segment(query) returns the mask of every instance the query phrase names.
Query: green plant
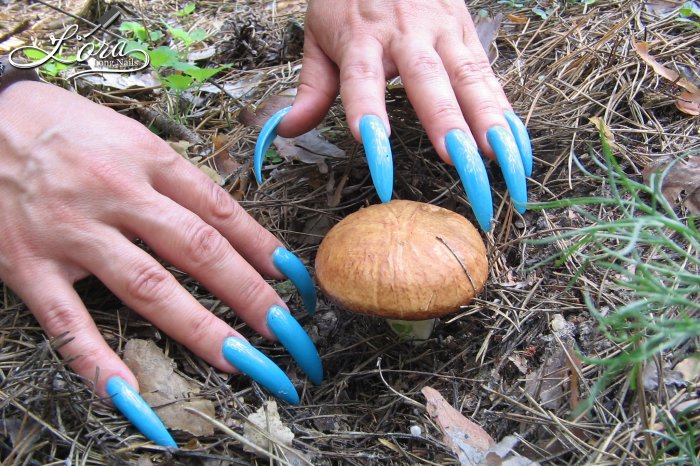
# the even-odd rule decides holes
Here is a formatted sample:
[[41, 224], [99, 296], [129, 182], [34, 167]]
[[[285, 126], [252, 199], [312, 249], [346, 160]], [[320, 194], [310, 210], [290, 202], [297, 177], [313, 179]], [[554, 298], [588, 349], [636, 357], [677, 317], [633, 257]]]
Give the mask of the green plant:
[[[587, 226], [563, 232], [531, 242], [535, 244], [557, 243], [569, 244], [564, 249], [539, 263], [535, 267], [547, 264], [561, 265], [572, 260], [577, 269], [572, 284], [590, 267], [596, 267], [613, 280], [606, 290], [625, 297], [625, 304], [606, 313], [598, 309], [590, 290], [585, 289], [585, 300], [590, 313], [597, 319], [601, 331], [619, 350], [617, 355], [604, 358], [581, 357], [586, 361], [601, 368], [601, 375], [592, 388], [588, 399], [580, 408], [588, 409], [605, 387], [617, 377], [629, 375], [630, 388], [636, 389], [637, 375], [645, 363], [700, 336], [700, 233], [695, 223], [699, 217], [681, 218], [661, 192], [662, 183], [670, 168], [652, 175], [648, 185], [631, 179], [619, 165], [605, 136], [606, 129], [602, 126], [599, 130], [603, 158], [591, 151], [591, 159], [605, 175], [595, 175], [576, 162], [585, 175], [605, 185], [610, 191], [610, 197], [590, 197], [560, 200], [532, 205], [534, 209], [573, 208], [586, 220]], [[590, 212], [603, 211], [607, 212], [604, 219]]]
[[678, 11], [678, 16], [677, 21], [686, 23], [691, 25], [697, 28], [700, 28], [700, 5], [695, 1], [686, 1], [681, 7]]
[[187, 16], [193, 13], [197, 5], [193, 2], [189, 2], [191, 3], [188, 3], [179, 11], [176, 14], [177, 17], [182, 17]]
[[[126, 50], [137, 48], [146, 48], [149, 56], [150, 64], [159, 80], [165, 88], [178, 93], [199, 87], [208, 79], [224, 69], [228, 68], [228, 64], [214, 68], [202, 68], [188, 61], [187, 56], [189, 51], [193, 45], [203, 41], [207, 38], [207, 32], [200, 28], [189, 31], [163, 23], [167, 32], [172, 38], [174, 42], [173, 46], [157, 45], [166, 35], [165, 31], [157, 30], [149, 31], [142, 23], [128, 21], [120, 24], [120, 30], [131, 38]], [[189, 4], [181, 12], [190, 11], [189, 5], [194, 9], [194, 4]]]
[[[59, 59], [59, 61], [53, 58], [49, 60], [40, 67], [40, 71], [50, 76], [55, 77], [61, 72], [70, 68], [70, 66], [63, 63], [60, 60], [70, 62], [75, 60], [75, 56], [63, 57], [60, 53], [54, 56]], [[40, 50], [31, 48], [23, 49], [23, 54], [29, 59], [35, 61], [41, 60], [47, 56], [47, 54]]]

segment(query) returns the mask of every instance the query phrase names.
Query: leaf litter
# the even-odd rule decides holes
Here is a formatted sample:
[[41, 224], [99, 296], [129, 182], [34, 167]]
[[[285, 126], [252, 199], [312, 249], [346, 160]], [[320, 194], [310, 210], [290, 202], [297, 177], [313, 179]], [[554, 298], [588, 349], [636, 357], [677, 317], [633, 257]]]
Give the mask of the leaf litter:
[[122, 359], [135, 375], [139, 383], [141, 396], [153, 407], [165, 425], [171, 429], [182, 431], [195, 436], [208, 436], [214, 433], [213, 425], [188, 413], [185, 408], [191, 407], [212, 417], [216, 414], [213, 402], [199, 396], [199, 389], [197, 384], [188, 380], [174, 371], [176, 365], [173, 359], [167, 357], [159, 347], [151, 340], [132, 339], [127, 342]]

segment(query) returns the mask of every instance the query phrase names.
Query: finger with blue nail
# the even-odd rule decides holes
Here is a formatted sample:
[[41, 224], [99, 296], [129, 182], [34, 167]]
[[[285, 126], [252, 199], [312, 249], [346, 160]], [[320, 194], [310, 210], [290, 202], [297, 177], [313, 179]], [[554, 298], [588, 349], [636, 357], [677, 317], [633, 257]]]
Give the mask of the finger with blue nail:
[[[524, 122], [514, 111], [494, 74], [464, 3], [455, 0], [446, 2], [368, 2], [366, 11], [338, 2], [331, 8], [327, 2], [310, 3], [307, 15], [310, 19], [297, 95], [292, 108], [278, 123], [276, 132], [285, 137], [297, 136], [319, 124], [339, 92], [345, 109], [349, 128], [356, 140], [362, 143], [379, 202], [386, 202], [392, 197], [393, 185], [390, 120], [387, 115], [385, 99], [386, 80], [399, 76], [409, 99], [439, 156], [446, 162], [454, 165], [478, 222], [484, 232], [491, 229], [493, 212], [491, 184], [503, 179], [515, 210], [523, 212], [527, 203], [527, 178], [533, 171], [532, 145]], [[497, 162], [497, 167], [488, 179], [482, 157]], [[328, 23], [345, 25], [341, 28], [324, 27]]]

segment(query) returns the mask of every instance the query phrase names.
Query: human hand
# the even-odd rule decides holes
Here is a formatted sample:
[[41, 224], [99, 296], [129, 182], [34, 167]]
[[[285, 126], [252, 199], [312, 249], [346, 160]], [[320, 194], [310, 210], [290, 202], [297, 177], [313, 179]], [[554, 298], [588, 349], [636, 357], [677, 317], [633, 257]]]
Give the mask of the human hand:
[[[400, 75], [409, 98], [440, 157], [448, 163], [454, 163], [464, 185], [473, 209], [482, 229], [489, 231], [493, 212], [489, 183], [484, 165], [477, 148], [489, 159], [497, 158], [516, 209], [522, 212], [527, 201], [526, 178], [532, 172], [532, 150], [526, 128], [513, 111], [489, 64], [463, 0], [436, 2], [429, 0], [310, 0], [306, 18], [304, 56], [297, 96], [290, 112], [276, 116], [278, 125], [268, 124], [265, 132], [290, 137], [308, 131], [320, 123], [339, 92], [346, 111], [349, 127], [356, 140], [363, 142], [374, 182], [381, 200], [386, 202], [392, 198], [393, 172], [391, 149], [388, 138], [390, 127], [385, 104], [386, 79]], [[264, 155], [264, 143], [271, 143], [274, 136], [261, 138], [260, 151]]]
[[315, 287], [302, 263], [241, 208], [231, 196], [139, 123], [72, 93], [46, 83], [17, 82], [0, 93], [0, 216], [0, 278], [22, 298], [50, 338], [68, 333], [71, 339], [58, 350], [80, 376], [96, 383], [97, 394], [110, 396], [115, 405], [148, 437], [160, 444], [174, 446], [174, 442], [153, 412], [137, 394], [138, 383], [129, 369], [106, 343], [72, 285], [92, 273], [129, 306], [217, 369], [233, 374], [237, 369], [260, 383], [277, 396], [295, 404], [299, 402], [297, 392], [285, 373], [226, 323], [204, 308], [160, 263], [131, 241], [138, 237], [163, 259], [194, 277], [230, 306], [244, 322], [268, 339], [279, 339], [315, 384], [323, 378], [320, 358], [308, 335], [285, 308], [285, 304], [259, 273], [277, 279], [290, 278], [299, 289], [309, 312], [315, 311]]

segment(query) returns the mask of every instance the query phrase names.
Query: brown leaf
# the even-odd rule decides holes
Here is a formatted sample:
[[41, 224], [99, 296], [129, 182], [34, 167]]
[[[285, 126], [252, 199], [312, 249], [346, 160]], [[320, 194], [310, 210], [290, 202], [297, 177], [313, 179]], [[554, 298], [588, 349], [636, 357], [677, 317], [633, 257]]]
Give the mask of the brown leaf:
[[700, 115], [700, 93], [692, 93], [688, 91], [684, 90], [679, 95], [675, 102], [676, 107], [681, 111], [687, 114], [691, 115], [696, 116]]
[[696, 214], [700, 213], [700, 155], [694, 155], [685, 160], [671, 161], [667, 159], [662, 160], [648, 166], [643, 171], [644, 181], [648, 182], [652, 174], [663, 171], [670, 163], [674, 163], [663, 180], [661, 190], [667, 201], [673, 205], [683, 204], [691, 214]]
[[339, 148], [335, 145], [327, 141], [317, 130], [314, 129], [295, 138], [285, 138], [277, 137], [274, 141], [274, 145], [278, 150], [281, 157], [309, 164], [318, 164], [320, 172], [324, 174], [328, 172], [326, 161], [327, 157], [341, 158], [345, 157], [345, 151]]
[[217, 134], [213, 139], [214, 162], [217, 172], [225, 179], [233, 173], [240, 167], [240, 163], [238, 162], [230, 156], [228, 148], [232, 145], [233, 141], [228, 135], [221, 134]]
[[467, 418], [449, 404], [438, 391], [430, 387], [424, 387], [421, 391], [426, 398], [426, 406], [428, 413], [440, 428], [443, 433], [443, 438], [445, 442], [460, 460], [461, 464], [477, 464], [483, 461], [485, 455], [495, 444], [493, 438], [477, 424]]
[[666, 67], [657, 61], [649, 52], [649, 44], [645, 42], [641, 42], [633, 41], [633, 46], [640, 58], [653, 68], [656, 73], [680, 87], [683, 90], [676, 101], [677, 108], [683, 112], [692, 115], [700, 115], [700, 88], [685, 77], [681, 77], [679, 73]]
[[269, 118], [278, 111], [291, 105], [294, 101], [295, 97], [293, 95], [281, 94], [270, 97], [254, 109], [249, 107], [242, 110], [239, 114], [238, 118], [241, 123], [248, 127], [262, 127]]
[[486, 52], [490, 62], [492, 63], [496, 60], [498, 53], [495, 42], [504, 15], [500, 13], [493, 17], [486, 17], [479, 15], [477, 15], [473, 18], [476, 32], [483, 47]]
[[507, 19], [515, 24], [525, 24], [530, 20], [527, 16], [515, 14], [507, 14]]
[[214, 404], [210, 400], [196, 398], [199, 391], [196, 385], [174, 372], [174, 362], [163, 353], [161, 349], [157, 347], [153, 341], [147, 340], [132, 339], [127, 342], [123, 357], [124, 361], [134, 374], [139, 382], [141, 395], [155, 410], [166, 426], [172, 429], [184, 431], [196, 436], [206, 436], [213, 435], [214, 431], [213, 426], [208, 422], [187, 412], [185, 408], [190, 407], [207, 414], [211, 417], [215, 416]]
[[651, 13], [659, 16], [663, 16], [674, 11], [677, 8], [684, 3], [685, 0], [647, 0], [645, 3], [645, 9]]

